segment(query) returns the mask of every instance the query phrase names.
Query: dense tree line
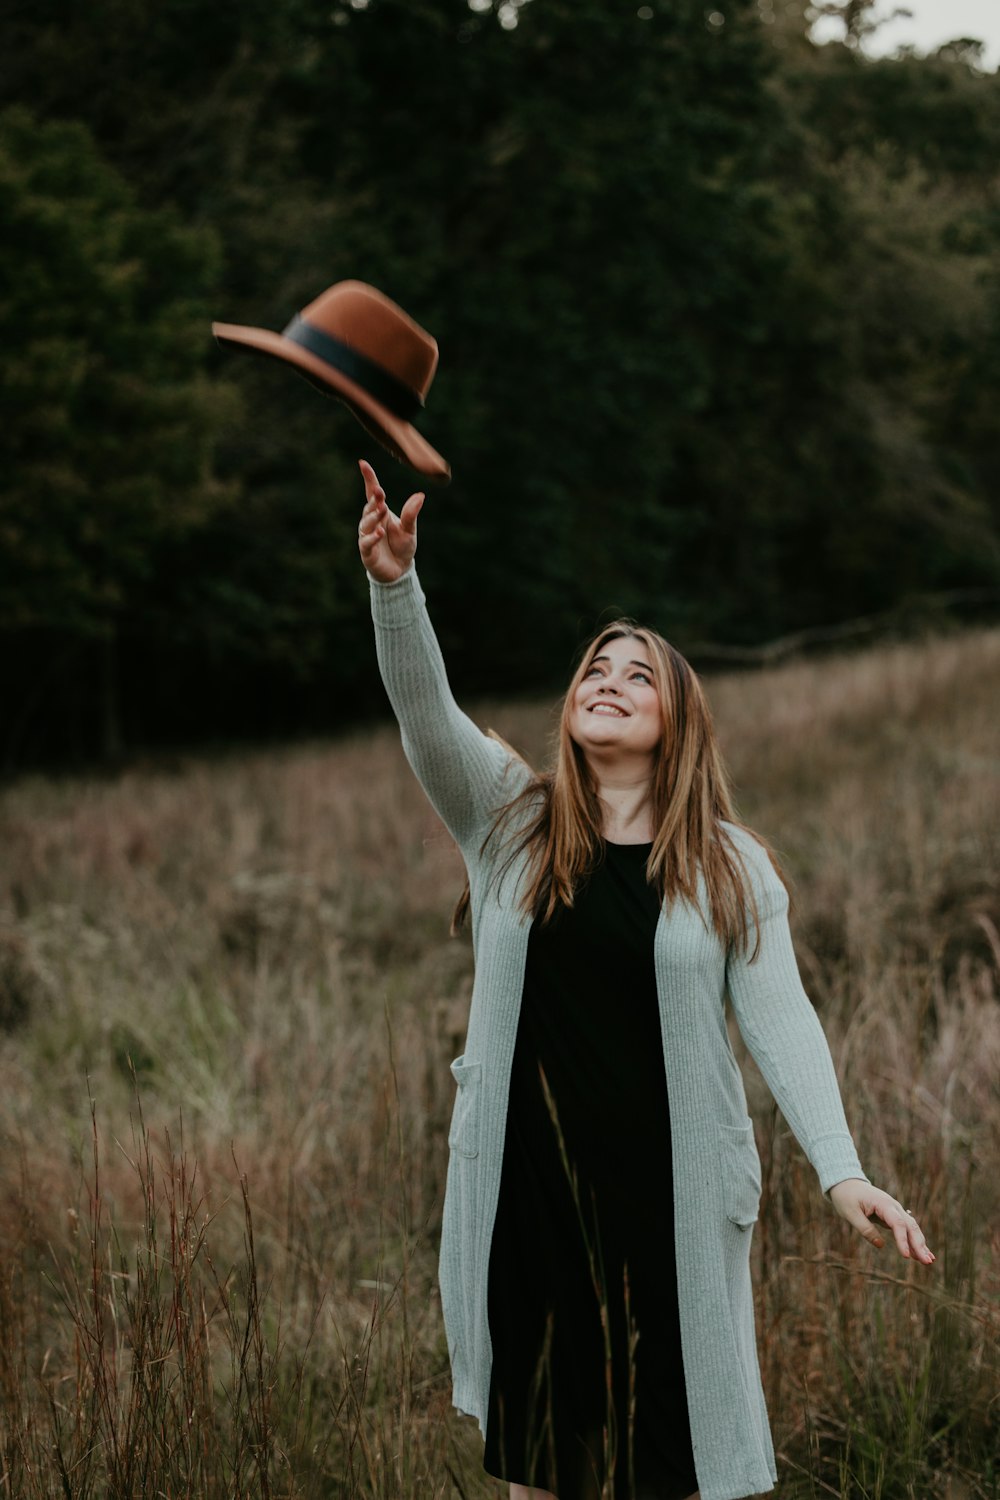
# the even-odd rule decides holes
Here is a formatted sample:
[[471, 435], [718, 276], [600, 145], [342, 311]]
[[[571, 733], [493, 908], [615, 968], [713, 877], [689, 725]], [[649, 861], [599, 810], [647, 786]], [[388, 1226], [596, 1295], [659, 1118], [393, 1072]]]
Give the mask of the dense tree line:
[[454, 465], [453, 486], [430, 494], [421, 519], [421, 569], [456, 684], [465, 691], [549, 689], [565, 680], [574, 648], [604, 610], [636, 614], [689, 649], [706, 640], [752, 643], [795, 628], [898, 607], [930, 591], [1000, 586], [998, 471], [1000, 81], [979, 69], [976, 46], [960, 40], [928, 59], [867, 60], [851, 45], [812, 46], [802, 4], [660, 0], [631, 9], [593, 0], [225, 0], [53, 2], [43, 9], [12, 3], [1, 26], [0, 197], [4, 422], [0, 431], [0, 672], [6, 709], [0, 740], [8, 766], [158, 744], [331, 729], [379, 709], [363, 575], [356, 555], [357, 455], [367, 455], [399, 502], [420, 482], [374, 446], [345, 410], [275, 365], [215, 349], [211, 317], [277, 328], [330, 282], [359, 276], [392, 295], [439, 338], [442, 360], [421, 428]]

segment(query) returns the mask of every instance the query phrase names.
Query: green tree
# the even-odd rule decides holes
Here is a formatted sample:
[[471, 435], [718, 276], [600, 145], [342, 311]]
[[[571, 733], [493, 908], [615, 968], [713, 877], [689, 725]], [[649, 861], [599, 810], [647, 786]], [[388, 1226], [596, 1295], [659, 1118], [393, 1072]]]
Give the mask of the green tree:
[[173, 212], [139, 208], [130, 189], [102, 159], [84, 125], [42, 123], [21, 107], [0, 114], [0, 339], [4, 348], [0, 437], [0, 623], [7, 634], [43, 630], [60, 637], [103, 642], [107, 669], [106, 748], [113, 751], [118, 734], [110, 654], [120, 622], [136, 609], [156, 572], [161, 547], [196, 527], [227, 498], [211, 473], [211, 449], [224, 402], [201, 373], [208, 290], [219, 267], [214, 234], [182, 226]]
[[978, 73], [967, 49], [946, 48], [932, 58], [868, 59], [851, 47], [815, 47], [786, 28], [781, 39], [790, 44], [774, 83], [786, 112], [797, 122], [803, 168], [784, 174], [790, 201], [805, 172], [813, 185], [810, 196], [815, 224], [810, 258], [823, 293], [810, 299], [810, 315], [820, 304], [835, 312], [841, 365], [830, 403], [855, 432], [848, 446], [866, 462], [868, 482], [843, 496], [851, 511], [815, 556], [823, 599], [842, 596], [838, 584], [848, 582], [848, 604], [884, 606], [922, 589], [996, 584], [1000, 578], [1000, 518], [994, 481], [1000, 456], [995, 425], [986, 415], [997, 399], [996, 329], [1000, 318], [1000, 279], [995, 272], [1000, 203], [992, 164], [1000, 141], [1000, 103], [995, 78]]

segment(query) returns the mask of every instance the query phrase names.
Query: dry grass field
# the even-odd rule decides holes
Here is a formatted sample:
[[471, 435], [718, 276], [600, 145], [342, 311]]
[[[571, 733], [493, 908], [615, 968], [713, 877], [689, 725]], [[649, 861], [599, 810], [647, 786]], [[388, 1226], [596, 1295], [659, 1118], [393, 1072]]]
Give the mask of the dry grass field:
[[[393, 727], [330, 744], [133, 769], [113, 780], [22, 778], [0, 797], [0, 1496], [26, 1500], [276, 1497], [481, 1500], [507, 1491], [483, 1473], [477, 1425], [453, 1412], [435, 1269], [453, 1086], [447, 1063], [462, 1049], [472, 963], [469, 940], [446, 935], [462, 863], [412, 777]], [[873, 1249], [835, 1215], [738, 1038], [766, 1179], [754, 1244], [759, 1344], [780, 1469], [778, 1496], [983, 1500], [1000, 1496], [1000, 637], [995, 628], [708, 681], [742, 816], [773, 840], [793, 885], [793, 929], [804, 981], [827, 1031], [861, 1159], [872, 1179], [914, 1208], [939, 1259], [931, 1269]], [[471, 709], [538, 762], [547, 755], [551, 707], [489, 703]]]

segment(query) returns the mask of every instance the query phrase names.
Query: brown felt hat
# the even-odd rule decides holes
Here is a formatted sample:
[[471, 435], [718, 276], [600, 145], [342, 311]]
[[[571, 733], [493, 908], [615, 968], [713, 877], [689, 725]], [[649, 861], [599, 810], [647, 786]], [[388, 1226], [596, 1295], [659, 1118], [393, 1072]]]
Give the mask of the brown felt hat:
[[331, 286], [293, 318], [282, 332], [213, 322], [212, 331], [220, 345], [241, 348], [288, 362], [322, 391], [343, 401], [371, 434], [399, 460], [408, 463], [432, 480], [447, 484], [451, 475], [450, 466], [411, 424], [423, 407], [438, 364], [438, 343], [401, 308], [373, 286], [351, 279]]

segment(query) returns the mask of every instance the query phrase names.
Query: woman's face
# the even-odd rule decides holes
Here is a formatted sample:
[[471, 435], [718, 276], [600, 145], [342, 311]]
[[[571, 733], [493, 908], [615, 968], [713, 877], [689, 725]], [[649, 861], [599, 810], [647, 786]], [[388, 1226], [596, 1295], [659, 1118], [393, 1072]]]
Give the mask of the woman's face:
[[663, 732], [662, 714], [649, 653], [641, 641], [633, 637], [614, 637], [596, 648], [573, 698], [569, 728], [573, 739], [583, 750], [592, 749], [601, 754], [618, 750], [626, 754], [650, 754], [658, 744]]

